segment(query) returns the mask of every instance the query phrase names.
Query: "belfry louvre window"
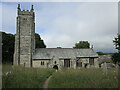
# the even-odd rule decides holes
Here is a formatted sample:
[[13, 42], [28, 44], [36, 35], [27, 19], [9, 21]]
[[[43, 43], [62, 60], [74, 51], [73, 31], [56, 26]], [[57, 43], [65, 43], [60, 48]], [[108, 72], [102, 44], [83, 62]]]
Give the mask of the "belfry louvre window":
[[89, 63], [90, 65], [94, 65], [94, 58], [89, 58]]

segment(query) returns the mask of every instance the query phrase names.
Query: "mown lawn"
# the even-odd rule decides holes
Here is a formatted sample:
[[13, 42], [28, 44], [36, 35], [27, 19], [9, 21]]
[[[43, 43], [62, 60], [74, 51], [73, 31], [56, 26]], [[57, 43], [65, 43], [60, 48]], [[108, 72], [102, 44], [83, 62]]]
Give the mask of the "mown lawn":
[[49, 88], [118, 88], [118, 77], [116, 69], [114, 69], [108, 70], [107, 75], [103, 74], [103, 73], [102, 69], [98, 69], [92, 68], [87, 69], [83, 68], [84, 69], [64, 69], [57, 72], [53, 74], [53, 75], [49, 83]]
[[[52, 69], [48, 69], [32, 68], [27, 68], [18, 66], [14, 67], [10, 65], [3, 65], [2, 70], [3, 68], [2, 81], [2, 88], [42, 88], [43, 86], [43, 84], [47, 77], [48, 77], [55, 71]], [[12, 72], [8, 74], [7, 73], [7, 72]]]

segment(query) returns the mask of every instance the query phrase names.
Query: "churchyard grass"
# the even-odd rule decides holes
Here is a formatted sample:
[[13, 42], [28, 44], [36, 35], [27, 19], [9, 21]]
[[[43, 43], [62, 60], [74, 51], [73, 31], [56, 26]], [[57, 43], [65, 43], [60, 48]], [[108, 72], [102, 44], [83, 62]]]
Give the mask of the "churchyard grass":
[[48, 69], [32, 68], [27, 68], [19, 66], [14, 66], [14, 67], [10, 65], [3, 65], [2, 70], [3, 68], [2, 79], [2, 88], [42, 88], [43, 86], [43, 84], [47, 77], [48, 77], [55, 71], [52, 69]]
[[53, 74], [52, 77], [49, 82], [49, 88], [117, 88], [118, 86], [118, 77], [116, 69], [109, 69], [107, 73], [107, 76], [104, 72], [103, 74], [103, 70], [99, 68], [99, 69], [92, 68], [84, 69], [86, 68], [76, 69], [66, 69], [58, 70], [57, 72], [53, 73], [56, 70], [50, 69], [32, 68], [27, 68], [18, 66], [14, 66], [14, 67], [10, 65], [3, 65], [2, 70], [3, 68], [2, 79], [2, 84], [3, 88], [42, 88], [43, 86], [44, 81], [45, 83], [46, 78]]
[[81, 69], [67, 69], [59, 70], [58, 72], [54, 73], [49, 83], [49, 88], [117, 88], [118, 86], [118, 77], [116, 69], [109, 69], [107, 73], [107, 76], [104, 72], [103, 74], [103, 70], [99, 68], [99, 69], [92, 68], [88, 68], [88, 69], [83, 68]]

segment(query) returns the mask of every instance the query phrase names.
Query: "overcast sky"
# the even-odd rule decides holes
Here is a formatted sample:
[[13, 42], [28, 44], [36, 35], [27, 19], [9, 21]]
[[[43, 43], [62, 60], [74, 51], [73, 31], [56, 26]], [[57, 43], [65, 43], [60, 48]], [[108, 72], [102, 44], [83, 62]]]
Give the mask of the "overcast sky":
[[[118, 3], [116, 2], [39, 2], [35, 3], [31, 2], [32, 3], [26, 3], [22, 2], [21, 5], [21, 10], [26, 9], [30, 10], [32, 4], [34, 5], [35, 17], [35, 32], [40, 34], [41, 37], [44, 41], [48, 48], [54, 48], [59, 47], [68, 48], [72, 48], [76, 42], [78, 42], [82, 40], [89, 41], [90, 44], [94, 46], [94, 50], [99, 51], [112, 52], [116, 51], [112, 41], [117, 35], [118, 31]], [[8, 3], [9, 2], [6, 2], [2, 3], [2, 31], [15, 34], [16, 30], [16, 24], [17, 8], [17, 4], [19, 4], [14, 2]]]

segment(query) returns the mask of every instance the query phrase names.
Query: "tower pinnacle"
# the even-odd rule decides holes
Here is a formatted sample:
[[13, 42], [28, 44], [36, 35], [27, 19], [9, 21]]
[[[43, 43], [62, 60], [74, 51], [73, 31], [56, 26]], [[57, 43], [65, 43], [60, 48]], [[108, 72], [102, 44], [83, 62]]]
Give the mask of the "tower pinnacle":
[[33, 4], [31, 7], [31, 10], [35, 10], [33, 8]]
[[18, 4], [18, 8], [16, 9], [20, 9], [20, 4]]

